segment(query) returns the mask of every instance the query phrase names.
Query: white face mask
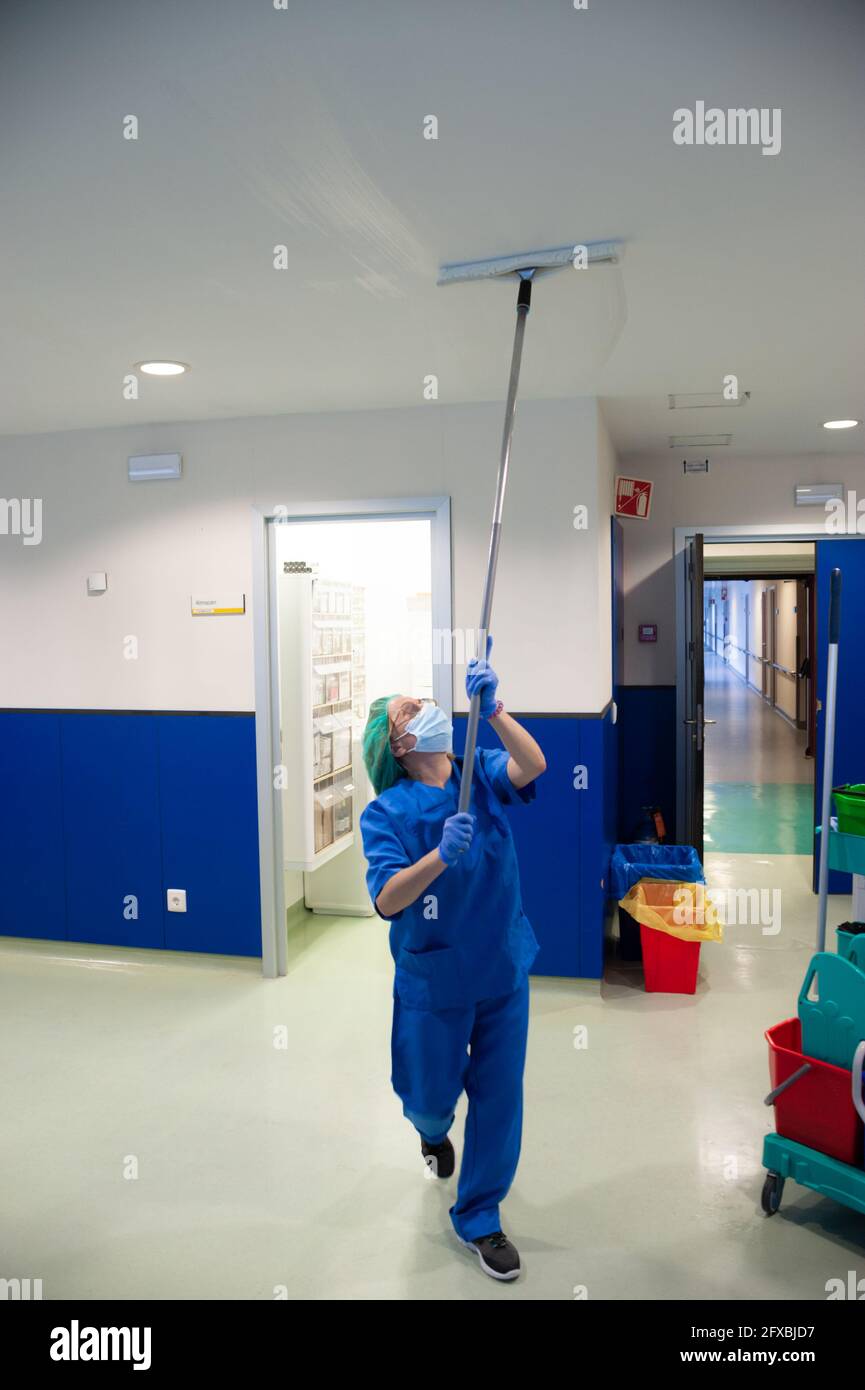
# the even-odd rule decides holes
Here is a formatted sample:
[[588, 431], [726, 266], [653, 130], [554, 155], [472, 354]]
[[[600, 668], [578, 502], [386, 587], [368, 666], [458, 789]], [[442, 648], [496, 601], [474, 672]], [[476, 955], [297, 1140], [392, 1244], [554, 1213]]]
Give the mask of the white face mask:
[[429, 752], [452, 752], [452, 744], [453, 726], [444, 711], [438, 706], [432, 703], [425, 703], [418, 714], [410, 721], [404, 732], [413, 735], [416, 740], [414, 749], [406, 751]]

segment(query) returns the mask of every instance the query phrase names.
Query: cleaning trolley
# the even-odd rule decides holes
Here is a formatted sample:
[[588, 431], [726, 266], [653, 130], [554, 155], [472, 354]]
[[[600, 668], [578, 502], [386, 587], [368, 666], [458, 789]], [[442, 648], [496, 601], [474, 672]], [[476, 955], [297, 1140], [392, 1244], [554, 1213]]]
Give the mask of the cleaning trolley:
[[[764, 1103], [774, 1106], [776, 1130], [764, 1139], [763, 1164], [767, 1171], [762, 1193], [762, 1208], [769, 1216], [778, 1211], [787, 1177], [865, 1214], [865, 1180], [863, 1070], [865, 1059], [865, 833], [845, 833], [839, 825], [865, 831], [865, 825], [831, 817], [831, 806], [841, 587], [841, 570], [834, 569], [831, 578], [822, 809], [820, 835], [818, 941], [800, 990], [797, 1015], [766, 1030], [772, 1088]], [[853, 921], [837, 930], [837, 953], [825, 949], [829, 867], [853, 874]], [[834, 792], [839, 812], [861, 789], [841, 787]]]

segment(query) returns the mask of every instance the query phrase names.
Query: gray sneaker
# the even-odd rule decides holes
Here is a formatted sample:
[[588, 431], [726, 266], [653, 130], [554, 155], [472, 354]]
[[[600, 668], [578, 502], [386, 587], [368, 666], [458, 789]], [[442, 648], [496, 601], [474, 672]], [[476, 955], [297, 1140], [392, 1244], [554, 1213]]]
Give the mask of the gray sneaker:
[[478, 1254], [481, 1266], [485, 1273], [498, 1280], [509, 1281], [518, 1278], [521, 1269], [519, 1253], [501, 1230], [488, 1235], [470, 1240], [461, 1240], [464, 1245]]

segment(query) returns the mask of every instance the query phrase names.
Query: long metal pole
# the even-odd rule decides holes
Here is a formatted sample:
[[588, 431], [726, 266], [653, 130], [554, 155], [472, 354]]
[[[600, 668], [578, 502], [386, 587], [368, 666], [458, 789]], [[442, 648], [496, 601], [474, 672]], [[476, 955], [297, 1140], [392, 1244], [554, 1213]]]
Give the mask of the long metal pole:
[[[482, 660], [486, 655], [487, 637], [491, 615], [510, 453], [526, 320], [531, 300], [532, 272], [522, 273], [516, 309], [517, 314], [506, 406], [499, 468], [493, 513], [487, 569], [482, 603], [478, 637], [478, 655]], [[480, 697], [476, 694], [471, 700], [468, 721], [458, 810], [462, 812], [468, 811], [469, 805], [480, 710]]]
[[819, 871], [818, 884], [819, 902], [817, 951], [825, 951], [827, 915], [831, 800], [834, 759], [838, 653], [840, 626], [841, 570], [836, 568], [831, 572], [830, 589], [828, 660], [825, 707], [824, 744]]

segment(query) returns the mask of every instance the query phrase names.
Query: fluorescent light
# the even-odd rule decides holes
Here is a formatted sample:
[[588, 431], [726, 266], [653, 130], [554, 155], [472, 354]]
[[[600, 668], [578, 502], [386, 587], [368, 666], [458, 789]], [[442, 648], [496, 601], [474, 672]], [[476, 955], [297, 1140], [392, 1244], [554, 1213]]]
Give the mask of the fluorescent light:
[[149, 375], [167, 377], [185, 374], [190, 368], [187, 364], [178, 361], [164, 360], [148, 360], [136, 364], [138, 370]]
[[842, 484], [815, 483], [808, 485], [796, 485], [795, 490], [795, 505], [800, 506], [825, 506], [830, 501], [844, 498], [844, 488]]
[[824, 422], [823, 427], [827, 429], [846, 429], [855, 427], [860, 423], [856, 420], [852, 419], [841, 419]]

